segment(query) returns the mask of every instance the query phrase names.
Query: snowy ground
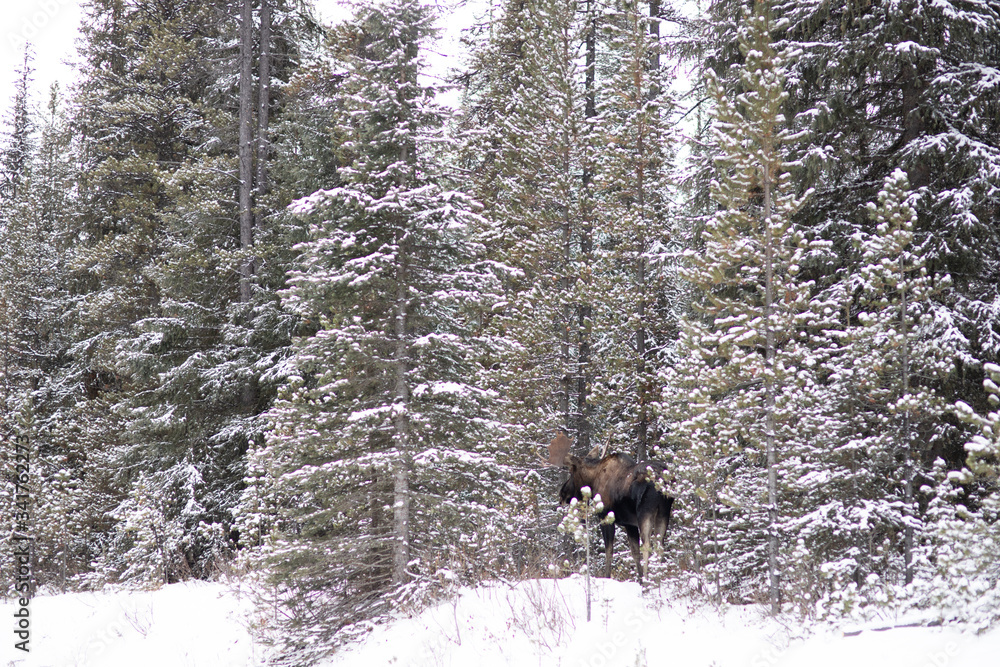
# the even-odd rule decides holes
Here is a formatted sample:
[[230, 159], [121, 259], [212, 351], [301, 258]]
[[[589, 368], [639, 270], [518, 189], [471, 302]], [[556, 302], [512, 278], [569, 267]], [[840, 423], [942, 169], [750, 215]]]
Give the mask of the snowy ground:
[[16, 649], [11, 619], [17, 607], [8, 599], [0, 608], [4, 622], [0, 624], [0, 666], [63, 667], [79, 666], [124, 667], [246, 667], [260, 663], [261, 648], [252, 641], [247, 625], [252, 606], [246, 597], [238, 598], [224, 584], [190, 582], [168, 586], [152, 592], [82, 593], [37, 597], [30, 602], [30, 654]]
[[[675, 666], [682, 667], [987, 667], [1000, 663], [1000, 628], [979, 636], [952, 628], [911, 627], [884, 629], [891, 621], [847, 630], [802, 632], [802, 628], [779, 623], [753, 607], [731, 608], [721, 615], [712, 608], [679, 601], [664, 604], [658, 592], [642, 594], [637, 584], [595, 579], [591, 622], [586, 622], [582, 578], [533, 580], [511, 586], [497, 583], [463, 590], [458, 597], [410, 618], [377, 627], [363, 642], [339, 653], [322, 667], [487, 667], [511, 665], [549, 667]], [[157, 591], [43, 596], [31, 601], [31, 654], [26, 656], [13, 648], [15, 637], [9, 628], [0, 646], [0, 666], [69, 666], [78, 665], [147, 667], [174, 666], [248, 667], [262, 664], [264, 652], [248, 630], [253, 612], [249, 599], [231, 592], [224, 584], [189, 583], [169, 586]], [[0, 610], [9, 627], [15, 606], [7, 602]]]
[[759, 607], [732, 607], [721, 614], [711, 607], [681, 603], [657, 604], [663, 597], [657, 591], [643, 596], [638, 584], [595, 579], [591, 622], [585, 620], [585, 600], [581, 577], [569, 579], [525, 581], [514, 586], [492, 585], [464, 591], [459, 598], [409, 619], [376, 629], [363, 644], [339, 655], [325, 667], [369, 667], [387, 665], [422, 667], [536, 665], [548, 667], [667, 667], [985, 667], [1000, 664], [1000, 628], [979, 637], [953, 628], [920, 627], [884, 629], [890, 622], [835, 631], [803, 632], [802, 627], [788, 626], [769, 618]]

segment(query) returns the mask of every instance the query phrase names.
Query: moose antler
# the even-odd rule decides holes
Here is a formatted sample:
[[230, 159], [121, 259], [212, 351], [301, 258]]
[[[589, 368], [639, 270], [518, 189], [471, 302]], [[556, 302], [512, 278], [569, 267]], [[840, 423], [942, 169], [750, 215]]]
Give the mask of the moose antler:
[[604, 458], [606, 455], [611, 443], [612, 436], [609, 434], [606, 442], [600, 454], [600, 458]]
[[561, 429], [558, 434], [550, 443], [548, 447], [549, 455], [547, 462], [550, 465], [560, 466], [564, 465], [565, 459], [572, 446], [572, 442], [568, 436]]

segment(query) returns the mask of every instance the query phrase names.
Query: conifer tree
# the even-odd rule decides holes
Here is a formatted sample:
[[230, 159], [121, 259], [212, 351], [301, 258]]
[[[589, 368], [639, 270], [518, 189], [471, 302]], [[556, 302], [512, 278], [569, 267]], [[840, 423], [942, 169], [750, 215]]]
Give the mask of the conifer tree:
[[948, 276], [931, 276], [913, 243], [917, 212], [906, 175], [899, 169], [887, 177], [877, 200], [866, 207], [874, 223], [873, 234], [856, 233], [854, 240], [859, 255], [850, 278], [831, 293], [830, 305], [840, 303], [841, 317], [823, 364], [830, 431], [837, 434], [823, 446], [804, 449], [799, 455], [804, 473], [793, 486], [816, 509], [802, 517], [798, 533], [809, 555], [799, 560], [804, 571], [812, 567], [813, 590], [825, 599], [805, 594], [829, 613], [868, 613], [903, 595], [895, 585], [913, 581], [916, 553], [925, 521], [918, 502], [921, 480], [930, 480], [929, 457], [955, 434], [947, 421], [946, 389], [964, 342], [948, 337], [947, 316], [937, 299], [950, 288]]
[[32, 55], [30, 46], [25, 46], [23, 60], [16, 73], [15, 94], [12, 107], [6, 120], [9, 130], [5, 133], [6, 139], [0, 158], [0, 195], [9, 200], [16, 199], [19, 188], [28, 175], [32, 158], [33, 126], [30, 105], [30, 85], [33, 78]]
[[[795, 54], [790, 60], [788, 115], [812, 131], [802, 150], [804, 175], [816, 193], [797, 218], [804, 228], [834, 244], [811, 262], [814, 278], [836, 283], [840, 272], [850, 273], [853, 234], [872, 231], [863, 207], [879, 193], [884, 179], [899, 167], [908, 175], [917, 212], [914, 243], [931, 273], [951, 274], [955, 287], [941, 303], [948, 311], [949, 338], [969, 340], [969, 347], [959, 353], [961, 363], [949, 390], [970, 400], [980, 396], [981, 362], [995, 361], [1000, 345], [994, 324], [997, 316], [997, 281], [989, 277], [997, 261], [995, 231], [989, 222], [999, 194], [993, 178], [1000, 158], [1000, 126], [993, 110], [1000, 16], [990, 3], [953, 4], [913, 0], [895, 3], [843, 3], [834, 7], [815, 3], [775, 2], [776, 36]], [[722, 0], [712, 3], [704, 21], [711, 24], [704, 63], [735, 86], [726, 71], [741, 59], [733, 49], [738, 2]], [[964, 437], [956, 430], [946, 448], [948, 463], [958, 466]]]
[[[80, 205], [72, 233], [79, 239], [72, 252], [71, 363], [64, 371], [63, 382], [83, 389], [76, 398], [70, 424], [89, 419], [88, 429], [76, 436], [89, 456], [107, 461], [119, 472], [107, 487], [103, 510], [113, 526], [115, 506], [136, 497], [131, 488], [142, 477], [147, 485], [186, 456], [192, 440], [199, 445], [200, 435], [188, 432], [184, 397], [199, 394], [190, 372], [201, 360], [184, 355], [185, 341], [210, 339], [218, 305], [199, 297], [206, 293], [221, 298], [210, 275], [216, 269], [205, 246], [227, 245], [221, 203], [232, 198], [233, 189], [225, 175], [227, 164], [212, 139], [219, 136], [217, 123], [226, 118], [208, 110], [212, 79], [209, 62], [199, 53], [219, 30], [225, 10], [217, 3], [202, 3], [93, 0], [84, 29], [83, 80], [78, 97], [75, 122], [84, 129], [79, 155], [84, 171], [79, 177]], [[121, 563], [135, 544], [123, 523], [114, 534], [101, 536], [99, 569], [110, 580], [129, 572]], [[173, 292], [163, 273], [181, 244], [189, 261], [184, 294]], [[162, 372], [174, 363], [190, 370], [182, 386], [173, 383]], [[201, 200], [200, 216], [185, 210], [185, 203], [196, 196]], [[171, 507], [170, 519], [179, 527], [181, 507]], [[214, 167], [216, 171], [199, 172], [195, 162]], [[197, 554], [192, 548], [182, 557], [194, 563]], [[164, 487], [161, 502], [172, 496]], [[207, 453], [198, 457], [210, 466]], [[212, 219], [214, 230], [203, 223]]]
[[469, 197], [449, 186], [453, 181], [444, 166], [443, 110], [433, 103], [434, 90], [420, 83], [421, 46], [431, 34], [431, 14], [415, 0], [397, 0], [359, 9], [353, 20], [339, 29], [331, 46], [344, 75], [331, 105], [342, 162], [336, 184], [293, 203], [293, 212], [310, 222], [309, 239], [297, 246], [300, 256], [281, 299], [304, 326], [284, 370], [290, 378], [267, 416], [271, 425], [264, 448], [254, 450], [244, 502], [246, 525], [268, 536], [262, 551], [274, 580], [281, 583], [294, 643], [318, 640], [306, 653], [325, 651], [352, 624], [388, 610], [392, 592], [419, 593], [438, 570], [482, 563], [504, 501], [495, 495], [501, 484], [490, 447], [492, 394], [476, 386], [478, 360], [488, 351], [480, 320], [498, 298], [497, 280], [484, 262], [485, 249], [470, 236], [483, 223]]
[[[730, 564], [735, 571], [753, 566], [768, 573], [767, 591], [774, 612], [780, 605], [779, 531], [785, 505], [779, 496], [778, 471], [785, 457], [784, 446], [803, 436], [810, 408], [810, 352], [806, 327], [810, 320], [811, 285], [797, 275], [805, 244], [791, 222], [804, 199], [795, 192], [789, 171], [790, 151], [796, 138], [784, 125], [784, 59], [771, 44], [770, 13], [766, 3], [759, 3], [743, 17], [738, 39], [746, 60], [740, 75], [742, 93], [733, 100], [710, 71], [708, 86], [713, 95], [716, 178], [710, 186], [720, 209], [706, 224], [702, 252], [687, 251], [681, 275], [695, 287], [694, 313], [682, 319], [676, 366], [667, 370], [667, 402], [677, 413], [674, 450], [681, 475], [687, 478], [692, 496], [738, 508], [729, 528], [743, 543], [728, 545], [732, 556], [748, 559]], [[759, 489], [767, 489], [763, 503]]]
[[505, 389], [506, 422], [513, 425], [511, 444], [525, 460], [533, 460], [533, 450], [561, 429], [585, 446], [595, 417], [588, 395], [595, 373], [592, 356], [587, 352], [593, 338], [593, 237], [595, 221], [591, 143], [595, 138], [593, 117], [587, 118], [590, 94], [587, 62], [576, 59], [588, 40], [593, 22], [583, 6], [572, 0], [532, 0], [507, 3], [492, 40], [484, 46], [478, 61], [475, 95], [467, 103], [483, 131], [481, 142], [473, 146], [477, 161], [473, 165], [479, 197], [486, 206], [485, 215], [491, 223], [487, 242], [494, 258], [518, 271], [505, 283], [506, 305], [491, 322], [510, 344], [507, 354], [496, 361], [492, 383]]
[[966, 465], [958, 471], [947, 471], [942, 458], [935, 462], [933, 495], [928, 502], [928, 529], [918, 559], [918, 592], [913, 598], [917, 605], [931, 609], [941, 620], [966, 622], [975, 627], [983, 628], [995, 623], [1000, 616], [1000, 586], [994, 556], [1000, 546], [1000, 492], [998, 488], [1000, 449], [1000, 365], [989, 364], [984, 368], [988, 376], [983, 382], [991, 409], [984, 415], [978, 413], [967, 403], [959, 402], [954, 406], [957, 417], [977, 430], [965, 445]]
[[[995, 9], [982, 4], [959, 6], [914, 2], [831, 6], [774, 2], [774, 37], [787, 49], [788, 97], [785, 108], [790, 126], [810, 129], [801, 140], [797, 172], [816, 192], [794, 217], [813, 248], [799, 263], [804, 278], [815, 280], [826, 320], [813, 347], [823, 380], [817, 393], [828, 406], [824, 437], [789, 448], [807, 473], [792, 477], [787, 493], [831, 500], [804, 515], [796, 530], [804, 540], [795, 562], [806, 566], [794, 576], [814, 577], [813, 591], [821, 589], [821, 567], [845, 607], [887, 598], [896, 583], [918, 575], [917, 551], [925, 518], [918, 513], [919, 488], [936, 456], [945, 458], [945, 468], [961, 467], [963, 430], [941, 412], [943, 403], [959, 395], [981, 408], [980, 363], [995, 357], [995, 281], [987, 279], [997, 243], [972, 241], [994, 235], [984, 222], [995, 205], [996, 189], [983, 178], [996, 171], [997, 126], [991, 109], [998, 25]], [[903, 308], [893, 282], [876, 296], [866, 278], [874, 266], [859, 253], [860, 244], [877, 244], [879, 215], [866, 215], [866, 204], [897, 188], [895, 169], [907, 173], [909, 194], [891, 199], [912, 208], [912, 240], [902, 254], [926, 268], [926, 298]], [[733, 95], [740, 91], [738, 72], [745, 58], [736, 47], [738, 2], [712, 2], [695, 49]], [[910, 373], [903, 371], [901, 350], [910, 345], [909, 355]], [[905, 464], [911, 465], [914, 482], [907, 491]], [[695, 181], [706, 184], [711, 177], [705, 169]]]
[[31, 110], [30, 85], [33, 75], [30, 50], [26, 47], [22, 63], [18, 70], [14, 97], [7, 121], [8, 127], [0, 153], [0, 249], [4, 256], [0, 269], [0, 314], [2, 318], [3, 352], [3, 410], [17, 412], [16, 402], [26, 399], [25, 392], [31, 385], [32, 366], [33, 330], [31, 321], [43, 304], [35, 300], [34, 283], [40, 279], [37, 272], [45, 262], [45, 238], [32, 209], [35, 202], [28, 197], [26, 191], [35, 154], [35, 120]]
[[[263, 267], [251, 300], [240, 301], [241, 274], [250, 251], [240, 246], [238, 195], [238, 92], [229, 68], [240, 59], [233, 38], [240, 24], [229, 2], [194, 3], [94, 0], [86, 28], [84, 81], [78, 101], [77, 125], [86, 129], [81, 145], [81, 213], [73, 231], [82, 241], [73, 250], [73, 351], [62, 384], [84, 388], [86, 401], [77, 397], [69, 423], [91, 422], [86, 432], [72, 438], [87, 440], [83, 448], [107, 459], [121, 473], [111, 482], [104, 511], [109, 517], [118, 504], [121, 518], [133, 504], [154, 496], [166, 515], [185, 536], [171, 578], [211, 573], [220, 530], [227, 532], [242, 483], [246, 446], [261, 430], [255, 416], [268, 407], [278, 381], [259, 381], [280, 360], [295, 318], [280, 312], [274, 290], [282, 282], [288, 256], [270, 255], [266, 248], [281, 235], [274, 229], [261, 234], [260, 255], [275, 262]], [[285, 79], [295, 64], [301, 15], [283, 3], [273, 3], [274, 78]], [[133, 547], [140, 548], [121, 519], [101, 562], [110, 579], [135, 570], [121, 567]], [[193, 506], [185, 494], [193, 465], [199, 479]], [[159, 494], [134, 492], [141, 471], [144, 485], [163, 484]], [[263, 219], [270, 201], [262, 197], [256, 214]]]
[[671, 159], [676, 139], [670, 126], [674, 107], [666, 74], [658, 65], [662, 48], [658, 38], [658, 19], [648, 19], [635, 2], [622, 2], [616, 12], [605, 17], [605, 47], [602, 53], [599, 112], [595, 125], [602, 148], [595, 160], [598, 222], [595, 235], [595, 358], [600, 360], [595, 377], [594, 401], [601, 409], [617, 449], [634, 454], [639, 461], [647, 458], [656, 436], [651, 405], [655, 398], [656, 374], [674, 332], [678, 294], [671, 275], [672, 217]]
[[[57, 86], [52, 88], [46, 112], [42, 113], [30, 104], [30, 61], [26, 55], [17, 90], [9, 140], [3, 150], [3, 163], [17, 169], [7, 173], [10, 186], [0, 198], [0, 310], [3, 384], [0, 406], [5, 444], [2, 460], [15, 465], [15, 442], [22, 437], [30, 449], [29, 484], [32, 506], [20, 508], [32, 517], [33, 557], [37, 585], [55, 585], [65, 590], [71, 576], [89, 560], [78, 533], [67, 533], [68, 527], [77, 527], [85, 511], [74, 513], [68, 490], [81, 464], [76, 452], [62, 445], [56, 433], [58, 408], [64, 396], [56, 377], [66, 346], [64, 318], [66, 266], [66, 223], [71, 205], [70, 165], [67, 158], [69, 138]], [[4, 519], [13, 521], [17, 507], [16, 498], [5, 494]], [[12, 549], [9, 529], [1, 540]]]

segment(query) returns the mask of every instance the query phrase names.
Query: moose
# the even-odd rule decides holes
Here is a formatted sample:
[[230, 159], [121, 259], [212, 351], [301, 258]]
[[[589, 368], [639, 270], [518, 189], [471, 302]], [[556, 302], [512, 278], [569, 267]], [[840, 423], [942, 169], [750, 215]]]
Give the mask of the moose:
[[624, 527], [636, 565], [639, 584], [648, 573], [649, 555], [653, 544], [661, 543], [669, 524], [674, 498], [657, 491], [652, 475], [663, 472], [665, 465], [650, 461], [638, 463], [629, 455], [622, 453], [604, 454], [595, 447], [584, 457], [569, 455], [571, 441], [563, 432], [550, 444], [548, 463], [568, 467], [569, 477], [560, 490], [560, 503], [567, 504], [574, 498], [581, 499], [581, 488], [588, 485], [594, 494], [600, 494], [604, 507], [602, 518], [610, 511], [614, 513], [614, 524], [602, 524], [601, 528], [606, 554], [606, 577], [611, 577], [615, 524]]

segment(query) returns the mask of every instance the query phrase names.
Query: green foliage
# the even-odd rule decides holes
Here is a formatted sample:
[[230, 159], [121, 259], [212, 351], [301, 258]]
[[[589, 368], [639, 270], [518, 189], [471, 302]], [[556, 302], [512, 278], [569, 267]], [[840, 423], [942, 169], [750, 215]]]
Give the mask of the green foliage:
[[935, 486], [924, 489], [929, 496], [928, 519], [929, 528], [921, 563], [923, 574], [915, 596], [916, 603], [932, 610], [944, 621], [962, 621], [980, 628], [987, 627], [1000, 619], [1000, 582], [995, 565], [995, 555], [1000, 547], [1000, 493], [996, 482], [1000, 477], [1000, 411], [1000, 365], [987, 364], [984, 384], [992, 410], [982, 416], [966, 403], [958, 402], [954, 409], [959, 419], [973, 427], [975, 433], [966, 444], [966, 466], [958, 471], [947, 471], [939, 458], [935, 465]]
[[400, 0], [358, 10], [354, 20], [342, 27], [330, 47], [343, 75], [329, 109], [340, 165], [331, 185], [293, 203], [292, 211], [309, 224], [309, 238], [295, 247], [299, 254], [281, 304], [305, 324], [282, 371], [287, 379], [267, 417], [266, 441], [252, 450], [240, 518], [242, 532], [260, 545], [253, 556], [266, 564], [287, 618], [288, 644], [322, 652], [351, 634], [351, 627], [400, 603], [417, 603], [443, 580], [474, 579], [493, 566], [512, 509], [509, 473], [497, 464], [492, 447], [494, 394], [477, 386], [478, 363], [491, 347], [480, 321], [498, 299], [498, 281], [475, 234], [482, 226], [477, 204], [459, 189], [441, 157], [445, 114], [420, 80], [422, 46], [431, 31], [429, 11], [412, 0]]
[[[787, 450], [819, 426], [807, 417], [815, 410], [815, 361], [810, 342], [810, 331], [823, 322], [811, 295], [812, 283], [802, 277], [798, 266], [810, 246], [793, 225], [793, 217], [803, 204], [804, 196], [796, 193], [789, 170], [789, 152], [797, 137], [784, 128], [784, 59], [771, 44], [766, 8], [744, 16], [739, 37], [746, 62], [739, 72], [743, 93], [732, 99], [711, 72], [707, 84], [713, 96], [715, 177], [710, 187], [719, 209], [706, 223], [699, 251], [686, 250], [680, 275], [694, 287], [691, 313], [681, 317], [675, 364], [663, 370], [663, 421], [670, 424], [669, 447], [684, 487], [683, 492], [697, 512], [694, 563], [717, 561], [705, 572], [714, 585], [740, 586], [766, 568], [763, 559], [764, 530], [769, 523], [761, 496], [767, 484], [763, 459], [771, 447], [767, 440], [780, 443], [779, 465], [787, 461]], [[718, 533], [713, 524], [720, 514], [728, 524], [729, 542], [723, 547], [702, 532]], [[782, 518], [789, 516], [789, 499], [783, 493], [777, 511]], [[729, 560], [724, 566], [717, 560], [723, 551]]]
[[[995, 213], [998, 204], [997, 15], [994, 5], [916, 0], [888, 3], [711, 2], [703, 15], [674, 23], [679, 8], [651, 1], [508, 0], [474, 29], [460, 114], [441, 108], [421, 57], [434, 33], [431, 12], [418, 0], [359, 3], [355, 19], [323, 33], [299, 2], [273, 1], [269, 156], [255, 177], [252, 246], [238, 236], [238, 3], [220, 0], [89, 0], [83, 27], [78, 87], [67, 101], [54, 88], [44, 111], [31, 103], [31, 61], [26, 53], [0, 154], [0, 433], [31, 430], [37, 583], [58, 589], [127, 580], [146, 586], [214, 574], [232, 558], [261, 573], [289, 622], [281, 627], [286, 654], [307, 663], [390, 610], [423, 603], [458, 583], [496, 574], [534, 577], [573, 554], [587, 502], [574, 505], [561, 525], [554, 497], [560, 471], [540, 466], [535, 454], [560, 429], [583, 451], [595, 442], [667, 462], [669, 491], [677, 497], [678, 566], [716, 599], [758, 600], [770, 569], [786, 605], [804, 615], [863, 618], [908, 605], [934, 610], [942, 620], [990, 624], [997, 619], [997, 415], [1000, 340]], [[7, 545], [16, 507], [9, 480], [0, 487], [0, 541]], [[691, 64], [700, 75], [690, 98], [675, 96], [672, 73]], [[692, 124], [697, 134], [688, 152], [676, 148]]]
[[591, 147], [597, 135], [587, 113], [586, 72], [576, 56], [590, 28], [585, 13], [571, 0], [536, 0], [508, 3], [495, 35], [483, 48], [482, 88], [469, 103], [483, 132], [473, 144], [475, 193], [483, 202], [489, 225], [482, 236], [494, 260], [512, 268], [505, 282], [505, 304], [490, 320], [490, 327], [507, 342], [486, 378], [492, 388], [505, 388], [504, 421], [511, 425], [509, 447], [525, 459], [531, 455], [525, 444], [546, 442], [559, 428], [573, 436], [589, 433], [593, 417], [588, 392], [595, 373], [587, 349], [593, 342], [594, 263], [593, 242], [597, 222], [593, 189], [583, 175], [595, 172]]
[[645, 459], [657, 435], [651, 405], [657, 394], [656, 375], [676, 334], [676, 320], [683, 301], [676, 280], [676, 262], [670, 256], [679, 249], [673, 218], [676, 214], [673, 158], [678, 139], [674, 127], [676, 103], [669, 91], [670, 71], [659, 64], [664, 48], [650, 30], [653, 21], [634, 3], [620, 3], [615, 12], [603, 16], [601, 78], [598, 94], [598, 116], [592, 121], [597, 138], [594, 153], [595, 212], [594, 265], [592, 272], [594, 362], [593, 401], [598, 411], [599, 424], [615, 447]]

